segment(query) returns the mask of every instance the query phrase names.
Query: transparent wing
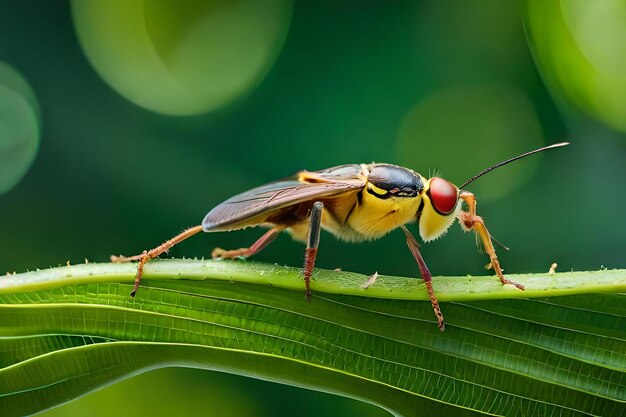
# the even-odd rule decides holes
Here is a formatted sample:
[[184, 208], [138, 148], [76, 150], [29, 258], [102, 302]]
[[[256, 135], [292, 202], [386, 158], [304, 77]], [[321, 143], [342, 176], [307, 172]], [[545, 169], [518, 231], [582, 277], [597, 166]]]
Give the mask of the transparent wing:
[[261, 186], [232, 197], [217, 206], [206, 215], [202, 224], [203, 230], [207, 232], [229, 230], [254, 225], [254, 219], [261, 217], [266, 214], [285, 207], [297, 204], [317, 198], [325, 198], [351, 191], [362, 189], [366, 183], [366, 179], [359, 164], [339, 166], [319, 171], [312, 172], [304, 171], [295, 176]]

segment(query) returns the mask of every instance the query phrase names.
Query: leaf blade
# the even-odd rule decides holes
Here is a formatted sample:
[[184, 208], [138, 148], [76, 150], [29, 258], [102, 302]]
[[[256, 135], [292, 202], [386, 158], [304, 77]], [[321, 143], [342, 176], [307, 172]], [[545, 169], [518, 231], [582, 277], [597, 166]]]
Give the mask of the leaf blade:
[[[148, 276], [135, 300], [128, 297], [134, 270], [123, 272], [115, 265], [106, 273], [107, 266], [60, 268], [17, 277], [12, 286], [6, 284], [13, 276], [0, 281], [0, 351], [21, 350], [0, 373], [0, 406], [22, 414], [25, 395], [46, 408], [117, 379], [152, 367], [178, 365], [217, 368], [224, 365], [209, 356], [192, 364], [180, 362], [198, 348], [226, 351], [244, 362], [228, 371], [299, 385], [307, 373], [318, 375], [307, 386], [371, 401], [400, 415], [418, 416], [436, 409], [455, 415], [617, 415], [624, 402], [625, 358], [615, 353], [625, 349], [623, 315], [625, 297], [613, 294], [594, 294], [594, 302], [605, 300], [609, 309], [590, 310], [590, 302], [582, 294], [547, 299], [519, 300], [516, 292], [505, 291], [483, 297], [488, 300], [466, 302], [467, 294], [455, 293], [475, 284], [448, 279], [450, 292], [444, 295], [462, 301], [443, 303], [448, 329], [443, 335], [438, 331], [428, 302], [403, 300], [407, 297], [421, 298], [415, 279], [399, 278], [389, 286], [383, 280], [380, 290], [392, 299], [372, 298], [352, 285], [368, 277], [320, 271], [317, 282], [340, 287], [350, 295], [317, 292], [311, 304], [303, 302], [300, 277], [292, 269], [264, 265], [255, 273], [256, 263], [204, 263], [188, 281], [187, 272], [177, 270], [181, 262], [159, 262], [161, 269]], [[605, 290], [622, 291], [623, 272], [611, 272], [608, 277], [592, 280]], [[534, 295], [562, 294], [564, 280], [571, 289], [571, 275], [563, 280], [554, 279]], [[147, 357], [153, 362], [123, 362], [130, 350], [157, 349]], [[608, 315], [614, 321], [597, 332], [590, 331]], [[37, 385], [26, 376], [34, 373], [48, 378]], [[217, 264], [216, 279], [202, 268]], [[91, 352], [104, 352], [90, 362], [83, 358]], [[23, 345], [24, 340], [41, 342], [44, 346]], [[271, 283], [275, 287], [260, 286], [250, 282]], [[187, 269], [195, 261], [185, 261]], [[586, 317], [571, 313], [585, 312]]]

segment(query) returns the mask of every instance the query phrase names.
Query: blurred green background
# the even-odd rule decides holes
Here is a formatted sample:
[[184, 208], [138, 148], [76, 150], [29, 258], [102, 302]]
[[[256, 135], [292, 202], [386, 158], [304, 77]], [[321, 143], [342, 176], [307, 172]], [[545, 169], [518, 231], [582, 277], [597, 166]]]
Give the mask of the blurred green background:
[[[427, 176], [436, 173], [458, 184], [491, 164], [545, 144], [567, 140], [573, 145], [524, 160], [488, 175], [468, 188], [478, 196], [479, 210], [494, 235], [512, 249], [499, 252], [506, 273], [543, 272], [555, 261], [561, 271], [624, 267], [626, 224], [617, 210], [626, 205], [626, 8], [621, 0], [438, 1], [210, 1], [136, 0], [52, 2], [0, 0], [0, 269], [2, 273], [89, 261], [105, 262], [111, 253], [131, 255], [152, 247], [187, 227], [198, 224], [208, 210], [233, 194], [305, 169], [314, 170], [347, 163], [389, 162], [407, 166]], [[233, 376], [194, 370], [159, 370], [120, 383], [47, 413], [51, 415], [155, 415], [160, 411], [180, 415], [260, 416], [291, 415], [388, 415], [383, 411], [349, 400]], [[417, 269], [399, 231], [380, 241], [348, 245], [324, 233], [317, 266], [416, 277]], [[486, 257], [478, 253], [473, 239], [454, 226], [445, 238], [424, 246], [423, 255], [435, 275], [485, 274]], [[172, 249], [172, 257], [207, 257], [215, 246], [234, 248], [250, 245], [261, 233], [260, 229], [198, 236]], [[255, 259], [299, 266], [304, 248], [284, 235]]]

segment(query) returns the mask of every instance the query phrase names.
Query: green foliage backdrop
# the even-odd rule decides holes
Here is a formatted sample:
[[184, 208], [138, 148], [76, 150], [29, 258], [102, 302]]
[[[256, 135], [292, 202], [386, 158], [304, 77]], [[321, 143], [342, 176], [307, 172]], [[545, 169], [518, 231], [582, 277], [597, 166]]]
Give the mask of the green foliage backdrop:
[[[403, 164], [427, 176], [436, 173], [458, 184], [487, 166], [540, 145], [567, 140], [571, 145], [493, 172], [470, 186], [478, 199], [478, 211], [495, 237], [512, 249], [498, 252], [506, 274], [545, 273], [554, 261], [560, 271], [594, 271], [604, 268], [623, 268], [626, 225], [618, 211], [626, 206], [625, 76], [626, 21], [621, 0], [594, 2], [573, 0], [371, 1], [264, 1], [267, 8], [252, 0], [206, 1], [141, 0], [107, 1], [106, 11], [87, 1], [55, 2], [0, 0], [0, 273], [108, 260], [111, 254], [136, 254], [201, 221], [206, 212], [231, 195], [301, 170], [372, 161]], [[181, 390], [152, 398], [153, 407], [177, 405], [180, 413], [228, 409], [222, 402], [242, 405], [231, 415], [382, 415], [374, 408], [277, 385], [231, 379], [206, 372], [178, 372], [178, 386], [211, 386], [240, 395], [232, 402], [226, 394], [212, 396], [213, 409], [205, 410]], [[317, 263], [321, 268], [412, 277], [419, 273], [399, 231], [379, 241], [351, 245], [323, 234]], [[422, 247], [424, 257], [435, 276], [485, 276], [486, 257], [476, 251], [474, 240], [454, 226], [445, 237]], [[49, 412], [58, 413], [150, 414], [150, 407], [127, 406], [131, 399], [113, 387]], [[251, 244], [262, 232], [254, 230], [198, 236], [172, 249], [172, 257], [207, 257], [214, 247], [237, 248]], [[254, 260], [296, 267], [301, 266], [303, 247], [283, 235]], [[580, 308], [550, 308], [548, 313], [565, 313], [564, 320], [587, 323], [586, 334], [605, 320], [588, 322], [597, 305]], [[157, 392], [168, 373], [128, 381], [128, 392]], [[532, 313], [545, 303], [516, 301], [508, 318]], [[525, 329], [506, 320], [501, 324], [510, 334]], [[601, 317], [623, 317], [623, 309]], [[623, 329], [610, 337], [626, 339]]]

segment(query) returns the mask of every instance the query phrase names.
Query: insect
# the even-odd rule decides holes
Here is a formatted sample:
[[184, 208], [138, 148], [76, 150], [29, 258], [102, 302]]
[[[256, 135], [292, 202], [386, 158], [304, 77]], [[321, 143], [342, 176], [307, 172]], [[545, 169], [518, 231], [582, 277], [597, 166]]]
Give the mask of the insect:
[[268, 227], [268, 231], [249, 247], [233, 250], [213, 249], [212, 258], [226, 258], [249, 257], [259, 252], [272, 242], [281, 232], [286, 231], [296, 240], [306, 243], [303, 273], [306, 301], [311, 297], [310, 282], [315, 263], [322, 227], [340, 239], [353, 242], [377, 239], [397, 228], [401, 228], [405, 235], [407, 245], [417, 264], [426, 287], [440, 330], [445, 330], [444, 318], [432, 286], [432, 276], [419, 250], [420, 245], [405, 224], [416, 222], [423, 242], [431, 241], [443, 235], [457, 219], [463, 231], [475, 231], [490, 259], [490, 264], [503, 285], [508, 284], [523, 290], [523, 286], [504, 277], [491, 237], [482, 218], [476, 214], [476, 197], [464, 189], [467, 185], [492, 170], [529, 155], [569, 144], [562, 142], [528, 152], [492, 166], [480, 172], [458, 187], [440, 177], [426, 178], [413, 170], [396, 165], [379, 163], [344, 165], [313, 172], [302, 171], [292, 177], [263, 185], [230, 198], [212, 209], [204, 218], [202, 224], [188, 229], [153, 249], [131, 257], [111, 256], [113, 262], [139, 261], [131, 297], [135, 295], [140, 283], [144, 266], [148, 261], [167, 251], [176, 244], [202, 231], [211, 232], [229, 231], [257, 226]]

